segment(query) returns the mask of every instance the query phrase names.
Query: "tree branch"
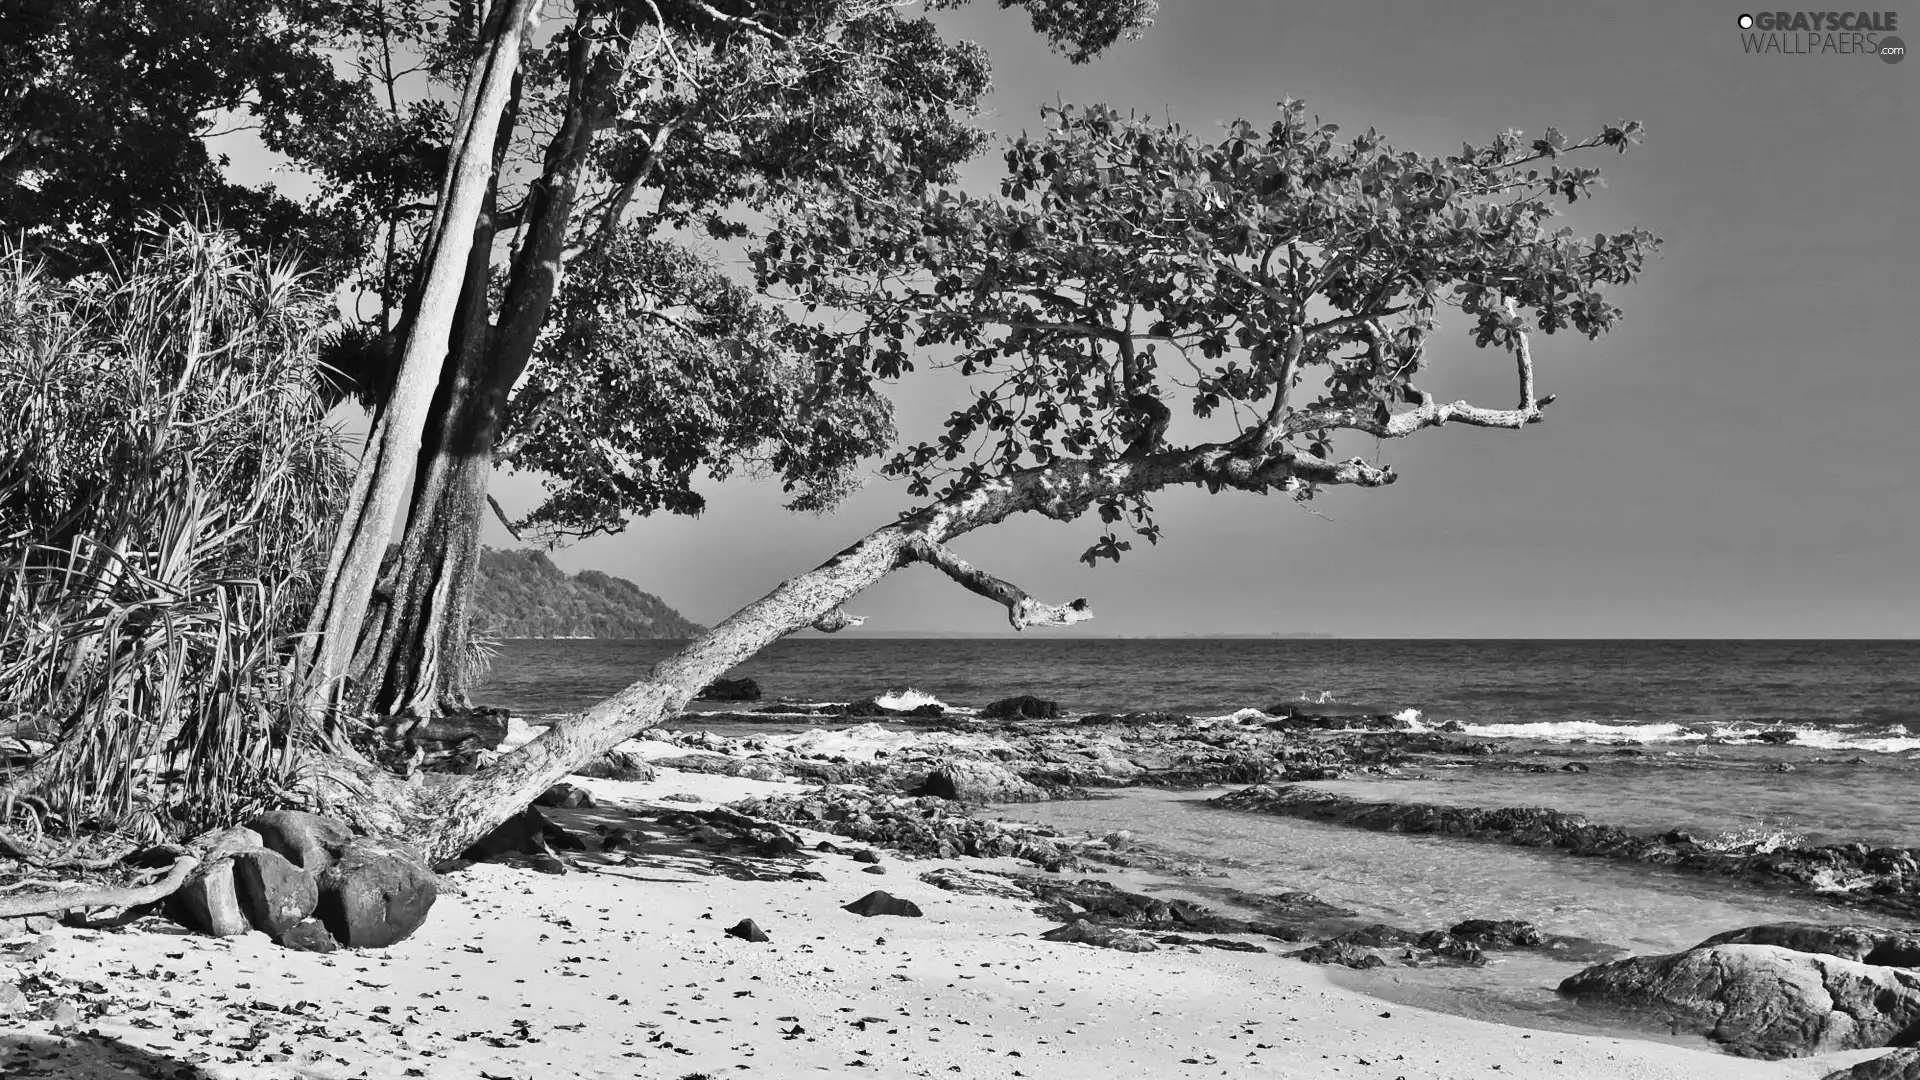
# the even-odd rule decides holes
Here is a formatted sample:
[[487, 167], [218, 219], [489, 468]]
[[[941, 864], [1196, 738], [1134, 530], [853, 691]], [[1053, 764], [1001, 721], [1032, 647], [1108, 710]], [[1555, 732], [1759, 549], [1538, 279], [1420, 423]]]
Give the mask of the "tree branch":
[[915, 536], [903, 549], [902, 560], [924, 562], [937, 568], [965, 588], [1006, 606], [1010, 623], [1017, 632], [1031, 625], [1066, 625], [1091, 619], [1093, 615], [1085, 598], [1076, 599], [1065, 605], [1046, 604], [1034, 599], [1018, 587], [970, 565], [950, 550], [921, 536]]
[[836, 633], [842, 630], [862, 625], [868, 619], [864, 616], [854, 616], [841, 607], [836, 608], [818, 617], [810, 624], [812, 628], [825, 633]]

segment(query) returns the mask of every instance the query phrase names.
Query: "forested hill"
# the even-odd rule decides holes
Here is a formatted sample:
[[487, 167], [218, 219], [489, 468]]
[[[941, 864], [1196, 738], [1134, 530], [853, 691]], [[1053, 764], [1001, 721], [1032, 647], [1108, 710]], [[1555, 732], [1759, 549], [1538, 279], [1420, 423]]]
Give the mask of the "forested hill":
[[590, 569], [569, 577], [538, 550], [505, 551], [483, 548], [480, 554], [473, 625], [492, 636], [510, 638], [582, 637], [605, 638], [689, 638], [706, 628], [690, 622], [658, 598], [626, 580]]

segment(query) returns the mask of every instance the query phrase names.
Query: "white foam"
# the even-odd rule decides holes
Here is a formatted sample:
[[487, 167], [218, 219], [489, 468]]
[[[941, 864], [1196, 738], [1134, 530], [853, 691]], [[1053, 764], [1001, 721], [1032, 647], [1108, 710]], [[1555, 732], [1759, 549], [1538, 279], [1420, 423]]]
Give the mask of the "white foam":
[[1674, 723], [1635, 725], [1617, 725], [1586, 721], [1560, 721], [1535, 723], [1466, 724], [1462, 733], [1484, 737], [1519, 738], [1556, 742], [1582, 741], [1608, 743], [1613, 742], [1663, 742], [1700, 741], [1708, 737], [1704, 731]]
[[946, 705], [936, 697], [910, 687], [903, 691], [890, 691], [875, 698], [875, 702], [881, 707], [901, 711], [907, 711], [928, 705], [938, 706], [945, 710]]
[[1525, 739], [1548, 742], [1584, 742], [1604, 744], [1653, 743], [1698, 743], [1714, 739], [1750, 745], [1773, 741], [1760, 739], [1761, 732], [1791, 731], [1794, 736], [1787, 745], [1821, 750], [1891, 753], [1920, 749], [1920, 739], [1898, 725], [1875, 732], [1854, 732], [1812, 727], [1759, 727], [1750, 723], [1693, 724], [1664, 723], [1650, 724], [1609, 724], [1586, 721], [1486, 724], [1465, 724], [1462, 733], [1481, 737]]

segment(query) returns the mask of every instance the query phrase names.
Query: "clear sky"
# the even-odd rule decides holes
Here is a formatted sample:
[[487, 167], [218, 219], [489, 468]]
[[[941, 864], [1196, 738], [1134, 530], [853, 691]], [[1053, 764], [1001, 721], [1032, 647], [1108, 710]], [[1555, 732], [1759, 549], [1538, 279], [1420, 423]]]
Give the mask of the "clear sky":
[[[1448, 428], [1383, 448], [1402, 480], [1385, 491], [1331, 490], [1310, 515], [1286, 499], [1179, 492], [1160, 497], [1166, 540], [1093, 571], [1076, 560], [1100, 529], [1033, 519], [970, 535], [954, 544], [963, 556], [1049, 600], [1088, 596], [1098, 617], [1087, 629], [1129, 635], [1322, 631], [1348, 636], [1682, 637], [1701, 636], [1920, 636], [1920, 320], [1918, 60], [1889, 66], [1870, 56], [1743, 54], [1736, 3], [1166, 0], [1156, 27], [1087, 67], [1073, 67], [1043, 50], [1019, 16], [982, 1], [941, 21], [991, 50], [997, 86], [986, 122], [1004, 133], [1039, 127], [1038, 104], [1060, 98], [1163, 113], [1199, 130], [1242, 117], [1262, 123], [1286, 93], [1348, 130], [1374, 125], [1398, 145], [1441, 154], [1509, 127], [1583, 135], [1619, 118], [1642, 120], [1648, 140], [1626, 156], [1598, 159], [1610, 182], [1596, 207], [1569, 220], [1585, 229], [1641, 224], [1668, 239], [1640, 285], [1618, 295], [1628, 321], [1601, 341], [1536, 337], [1541, 392], [1559, 395], [1546, 423], [1520, 433]], [[878, 479], [833, 516], [785, 513], [776, 487], [743, 482], [709, 486], [709, 511], [699, 519], [652, 518], [554, 554], [565, 569], [595, 567], [632, 579], [698, 621], [714, 622], [909, 506], [904, 489]], [[902, 571], [849, 606], [879, 631], [1005, 631], [1004, 612], [919, 566]], [[1511, 360], [1451, 338], [1435, 359], [1429, 390], [1508, 403]], [[936, 430], [952, 389], [910, 378], [894, 390], [907, 436]], [[502, 474], [495, 490], [510, 511], [530, 507], [536, 481]], [[1902, 37], [1920, 43], [1920, 8], [1900, 11]], [[996, 176], [993, 157], [971, 175], [983, 190]], [[491, 522], [488, 543], [510, 543]]]

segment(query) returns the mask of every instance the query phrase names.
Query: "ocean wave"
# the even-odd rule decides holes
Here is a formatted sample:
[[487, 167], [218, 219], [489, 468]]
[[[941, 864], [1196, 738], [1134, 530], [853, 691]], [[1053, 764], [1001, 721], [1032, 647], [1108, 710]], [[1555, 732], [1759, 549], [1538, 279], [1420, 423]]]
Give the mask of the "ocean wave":
[[884, 708], [902, 711], [907, 711], [929, 705], [940, 706], [943, 710], [949, 706], [934, 696], [910, 687], [903, 691], [889, 691], [876, 697], [874, 702]]

